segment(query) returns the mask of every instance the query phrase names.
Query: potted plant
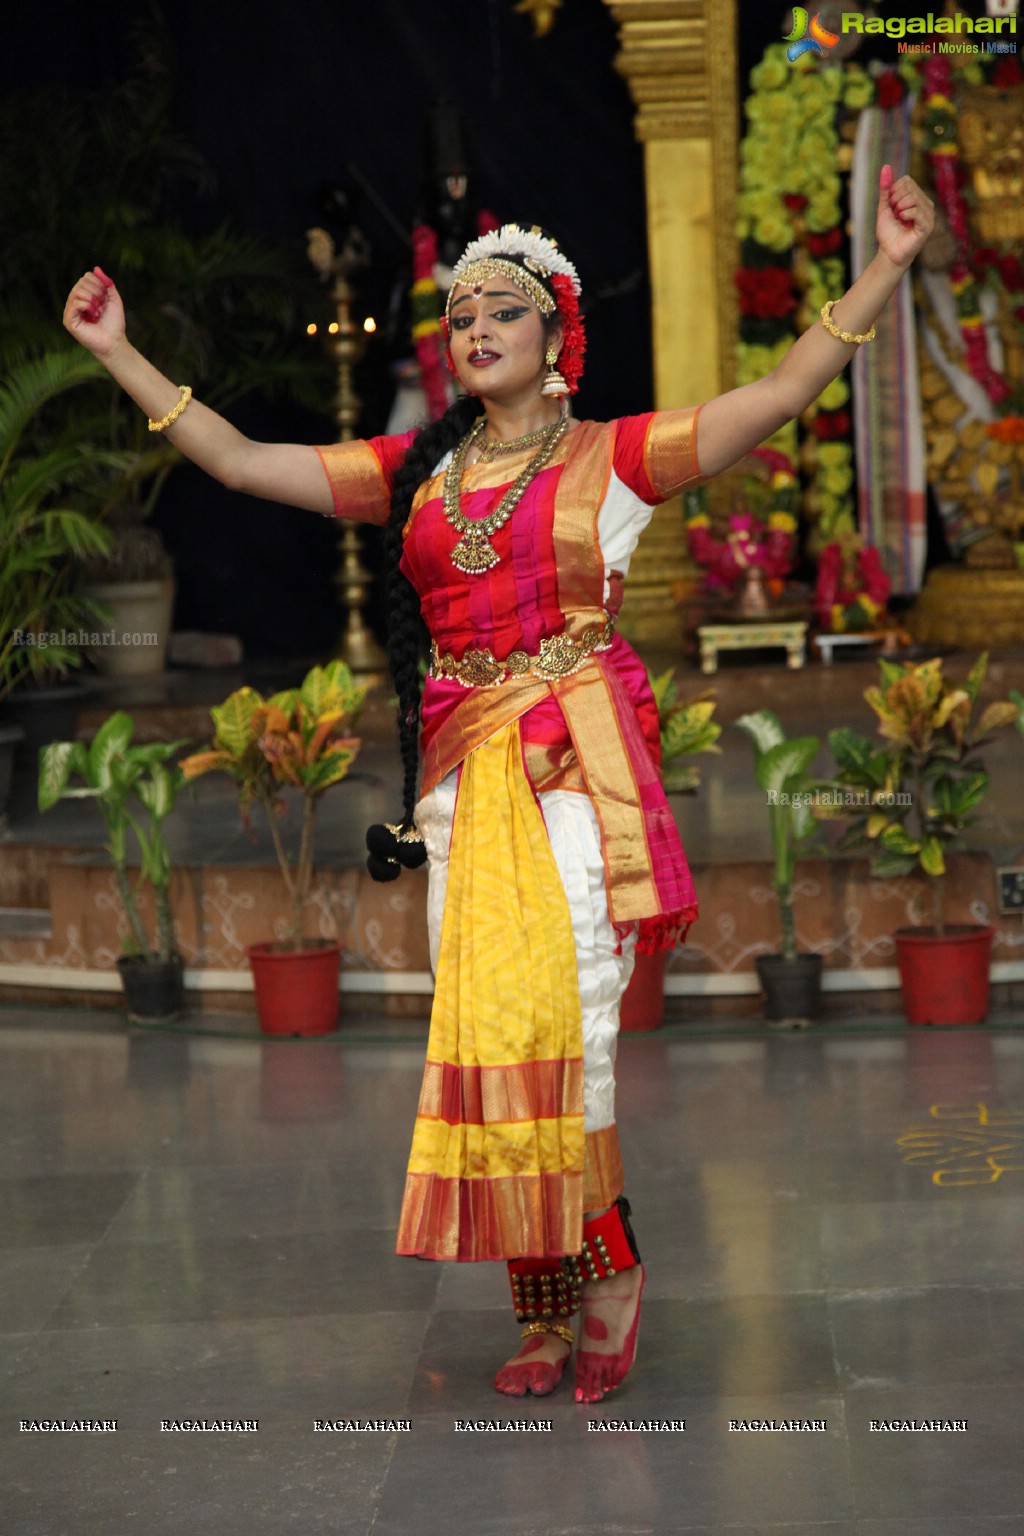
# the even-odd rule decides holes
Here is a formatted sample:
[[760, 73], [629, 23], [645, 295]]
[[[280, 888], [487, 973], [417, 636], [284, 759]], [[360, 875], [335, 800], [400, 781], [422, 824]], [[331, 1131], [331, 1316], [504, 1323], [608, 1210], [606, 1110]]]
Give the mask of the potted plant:
[[[169, 895], [171, 864], [162, 826], [172, 810], [184, 779], [171, 760], [184, 742], [133, 744], [134, 723], [128, 714], [118, 710], [103, 723], [89, 746], [75, 740], [47, 744], [40, 756], [38, 795], [39, 810], [46, 811], [61, 799], [93, 799], [107, 826], [109, 855], [128, 928], [127, 954], [118, 960], [129, 1018], [141, 1022], [160, 1022], [176, 1018], [183, 1006], [183, 960], [177, 949]], [[153, 891], [156, 927], [151, 939], [144, 922], [138, 899], [140, 888], [148, 885]], [[138, 885], [133, 887], [129, 873], [128, 831], [134, 832], [141, 857]]]
[[987, 668], [987, 652], [975, 662], [962, 686], [944, 677], [941, 658], [904, 666], [881, 659], [881, 683], [865, 691], [864, 697], [878, 717], [881, 747], [850, 728], [834, 729], [828, 738], [837, 766], [837, 784], [846, 792], [833, 813], [853, 817], [838, 846], [842, 850], [867, 850], [876, 877], [899, 878], [919, 869], [927, 878], [931, 896], [930, 922], [894, 934], [906, 1017], [911, 1024], [963, 1024], [983, 1022], [987, 1015], [992, 928], [986, 925], [948, 925], [944, 920], [945, 853], [976, 819], [990, 781], [976, 752], [1000, 730], [1020, 720], [1020, 706], [1011, 699], [993, 701], [979, 710], [979, 699]]
[[[176, 380], [188, 381], [205, 403], [223, 412], [257, 396], [321, 412], [332, 381], [329, 358], [308, 345], [301, 308], [321, 303], [313, 271], [299, 252], [287, 252], [202, 208], [213, 190], [214, 176], [197, 149], [173, 128], [170, 34], [154, 7], [130, 29], [136, 64], [126, 78], [87, 90], [40, 88], [11, 92], [0, 108], [0, 201], [5, 215], [0, 233], [0, 264], [5, 292], [18, 294], [4, 316], [3, 357], [33, 357], [50, 348], [71, 275], [100, 259], [123, 290], [132, 340]], [[82, 491], [96, 520], [112, 531], [102, 548], [80, 550], [84, 573], [103, 616], [90, 654], [103, 672], [150, 673], [162, 670], [174, 596], [172, 562], [151, 519], [180, 454], [164, 436], [148, 432], [146, 415], [99, 369], [106, 387], [62, 404], [66, 441], [80, 446]], [[154, 644], [125, 644], [122, 637], [138, 631], [157, 637]], [[39, 261], [39, 251], [60, 253], [60, 261]], [[99, 444], [115, 451], [115, 458], [92, 451]], [[203, 228], [195, 234], [197, 206]], [[190, 211], [191, 231], [180, 215]]]
[[[91, 472], [77, 443], [64, 440], [55, 426], [51, 402], [102, 377], [103, 370], [85, 353], [58, 352], [10, 364], [0, 390], [0, 638], [0, 813], [3, 809], [15, 764], [27, 774], [29, 799], [34, 800], [38, 747], [57, 737], [74, 735], [79, 687], [67, 687], [67, 673], [80, 664], [85, 640], [98, 623], [97, 608], [74, 589], [75, 561], [101, 556], [110, 548], [110, 536], [81, 509], [81, 489]], [[98, 457], [121, 468], [123, 456], [99, 452]]]
[[790, 1028], [808, 1027], [820, 1014], [822, 960], [820, 954], [797, 951], [793, 890], [797, 860], [811, 851], [818, 827], [813, 808], [818, 781], [810, 775], [810, 768], [821, 746], [818, 736], [788, 738], [775, 713], [766, 709], [741, 716], [735, 724], [749, 736], [754, 747], [756, 780], [765, 795], [770, 823], [774, 862], [772, 885], [778, 899], [781, 931], [781, 949], [775, 953], [755, 957], [755, 964], [763, 992], [766, 1018], [771, 1023]]
[[[282, 941], [253, 944], [247, 951], [253, 973], [261, 1029], [271, 1035], [312, 1035], [330, 1032], [337, 1024], [340, 946], [335, 942], [304, 937], [304, 916], [313, 881], [315, 817], [322, 794], [347, 775], [361, 743], [344, 732], [357, 713], [366, 691], [343, 662], [311, 668], [299, 688], [280, 692], [267, 699], [251, 687], [243, 687], [211, 711], [216, 733], [209, 748], [185, 758], [180, 767], [187, 781], [214, 771], [227, 773], [237, 785], [243, 823], [249, 828], [253, 806], [263, 808], [291, 911], [288, 930]], [[288, 788], [297, 791], [302, 808], [298, 851], [292, 857], [281, 834], [280, 821]]]
[[[699, 784], [699, 768], [687, 759], [700, 752], [718, 752], [716, 744], [721, 728], [712, 720], [716, 702], [705, 694], [688, 701], [680, 701], [673, 667], [657, 676], [649, 672], [648, 677], [658, 714], [663, 784], [666, 793], [695, 793]], [[664, 982], [668, 955], [664, 950], [635, 956], [634, 969], [620, 1004], [620, 1029], [627, 1032], [653, 1030], [661, 1025], [664, 1015]]]

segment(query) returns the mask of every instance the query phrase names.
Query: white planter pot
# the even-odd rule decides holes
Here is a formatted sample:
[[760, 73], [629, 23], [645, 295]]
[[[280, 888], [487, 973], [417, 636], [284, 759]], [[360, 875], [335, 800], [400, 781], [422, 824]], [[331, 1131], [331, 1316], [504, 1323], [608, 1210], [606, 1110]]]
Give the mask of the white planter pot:
[[165, 667], [175, 588], [173, 579], [124, 583], [95, 583], [86, 589], [88, 596], [103, 604], [111, 612], [111, 621], [99, 630], [100, 642], [89, 647], [89, 653], [100, 671], [112, 676], [143, 676], [161, 672]]

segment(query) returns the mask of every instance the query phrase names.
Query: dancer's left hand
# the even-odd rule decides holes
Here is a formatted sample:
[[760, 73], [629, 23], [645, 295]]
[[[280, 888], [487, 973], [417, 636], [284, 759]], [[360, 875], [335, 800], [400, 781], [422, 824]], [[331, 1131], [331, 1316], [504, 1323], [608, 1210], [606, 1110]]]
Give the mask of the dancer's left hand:
[[876, 232], [879, 249], [896, 265], [905, 269], [909, 267], [929, 237], [935, 222], [934, 206], [932, 201], [908, 174], [894, 181], [892, 167], [883, 164], [880, 174]]

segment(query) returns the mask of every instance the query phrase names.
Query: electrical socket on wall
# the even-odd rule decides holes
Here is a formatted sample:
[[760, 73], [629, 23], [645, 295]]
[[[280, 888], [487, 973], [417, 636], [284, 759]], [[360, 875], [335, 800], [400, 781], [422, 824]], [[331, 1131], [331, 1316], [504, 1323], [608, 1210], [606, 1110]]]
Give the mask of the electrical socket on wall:
[[997, 872], [998, 886], [998, 904], [1000, 913], [1008, 914], [1017, 913], [1024, 913], [1024, 868], [999, 868]]

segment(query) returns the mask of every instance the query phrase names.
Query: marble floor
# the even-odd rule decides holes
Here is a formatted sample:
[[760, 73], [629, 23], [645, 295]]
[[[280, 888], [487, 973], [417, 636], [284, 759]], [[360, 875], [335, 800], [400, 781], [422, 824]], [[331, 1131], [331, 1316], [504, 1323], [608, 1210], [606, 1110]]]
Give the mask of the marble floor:
[[[649, 1274], [637, 1366], [622, 1391], [597, 1407], [575, 1406], [568, 1379], [553, 1397], [515, 1402], [494, 1395], [489, 1376], [516, 1338], [499, 1266], [441, 1266], [393, 1257], [393, 1237], [422, 1060], [422, 1042], [370, 1031], [305, 1042], [223, 1037], [213, 1031], [129, 1032], [115, 1015], [6, 1006], [0, 1012], [0, 1531], [16, 1536], [338, 1533], [366, 1536], [641, 1536], [1002, 1536], [1024, 1532], [1021, 1426], [1024, 1402], [1024, 1030], [878, 1032], [629, 1036], [622, 1041], [619, 1107], [629, 1192]], [[116, 1433], [22, 1431], [21, 1421], [117, 1420]], [[257, 1432], [173, 1433], [160, 1421], [258, 1421]], [[457, 1421], [551, 1420], [549, 1432], [458, 1431]], [[315, 1420], [408, 1421], [407, 1430], [315, 1432]], [[592, 1422], [685, 1420], [685, 1430], [594, 1431]], [[826, 1423], [823, 1430], [762, 1432], [729, 1427], [764, 1420]], [[963, 1430], [872, 1429], [872, 1423], [965, 1422]]]

